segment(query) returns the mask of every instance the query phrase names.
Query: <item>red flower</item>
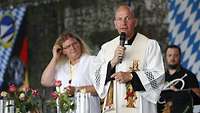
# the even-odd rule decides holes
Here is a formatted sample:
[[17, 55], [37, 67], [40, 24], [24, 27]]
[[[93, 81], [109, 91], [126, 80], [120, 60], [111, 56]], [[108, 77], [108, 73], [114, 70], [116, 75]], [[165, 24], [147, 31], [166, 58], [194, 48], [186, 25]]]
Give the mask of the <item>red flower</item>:
[[[57, 103], [59, 103], [60, 111], [63, 113], [65, 113], [69, 111], [74, 110], [74, 100], [70, 98], [67, 92], [67, 88], [70, 88], [68, 87], [64, 88], [64, 92], [60, 87], [62, 85], [60, 80], [55, 80], [54, 85], [56, 86], [56, 90], [50, 94], [52, 98], [51, 101], [49, 101], [50, 106], [53, 107], [57, 106]], [[72, 89], [71, 87], [70, 89]]]
[[55, 91], [51, 93], [51, 96], [56, 100], [58, 97], [59, 95], [55, 92], [57, 91]]
[[37, 90], [32, 90], [32, 95], [35, 96], [39, 96], [39, 91]]
[[60, 87], [62, 84], [60, 80], [55, 80], [54, 84], [55, 84], [56, 87]]
[[8, 87], [8, 94], [4, 91], [2, 91], [0, 97], [4, 99], [4, 98], [7, 99], [7, 98], [9, 99], [13, 99], [15, 102], [15, 107], [18, 108], [19, 111], [17, 112], [23, 113], [27, 113], [27, 112], [32, 110], [34, 109], [38, 109], [40, 104], [40, 96], [36, 96], [39, 94], [38, 91], [39, 90], [33, 90], [30, 88], [23, 88], [22, 90], [18, 89], [17, 88], [15, 84], [9, 84]]
[[8, 89], [10, 93], [11, 92], [12, 93], [16, 92], [17, 89], [15, 84], [10, 84]]

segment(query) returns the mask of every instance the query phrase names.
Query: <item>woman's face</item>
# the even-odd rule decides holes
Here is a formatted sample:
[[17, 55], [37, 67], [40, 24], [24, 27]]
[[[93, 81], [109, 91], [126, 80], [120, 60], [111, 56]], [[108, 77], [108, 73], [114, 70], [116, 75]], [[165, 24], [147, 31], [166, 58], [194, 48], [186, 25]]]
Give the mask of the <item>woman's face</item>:
[[81, 55], [81, 45], [80, 44], [76, 39], [72, 38], [69, 38], [66, 40], [65, 41], [62, 45], [63, 49], [63, 54], [67, 56], [70, 61], [74, 61], [79, 59]]

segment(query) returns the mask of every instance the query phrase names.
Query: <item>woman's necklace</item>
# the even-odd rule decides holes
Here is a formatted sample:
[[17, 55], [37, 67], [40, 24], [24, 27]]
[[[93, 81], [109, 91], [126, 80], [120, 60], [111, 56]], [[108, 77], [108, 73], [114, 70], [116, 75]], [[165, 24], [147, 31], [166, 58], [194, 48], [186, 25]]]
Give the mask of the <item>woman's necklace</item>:
[[76, 64], [72, 65], [69, 60], [69, 71], [70, 77], [69, 75], [70, 80], [69, 78], [69, 83], [70, 85], [73, 78], [74, 80], [75, 70], [75, 65]]

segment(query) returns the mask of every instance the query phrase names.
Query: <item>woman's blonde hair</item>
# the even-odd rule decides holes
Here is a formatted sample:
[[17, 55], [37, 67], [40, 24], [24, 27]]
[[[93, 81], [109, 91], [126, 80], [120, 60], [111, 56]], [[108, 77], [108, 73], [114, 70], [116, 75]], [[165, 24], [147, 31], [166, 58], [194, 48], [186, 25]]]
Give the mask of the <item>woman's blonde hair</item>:
[[59, 45], [62, 49], [62, 44], [67, 40], [70, 38], [72, 38], [76, 40], [77, 40], [81, 47], [81, 55], [84, 54], [90, 54], [90, 50], [86, 43], [82, 40], [84, 39], [82, 39], [77, 35], [74, 34], [70, 32], [64, 32], [61, 34], [60, 35], [57, 39], [55, 43], [55, 45]]

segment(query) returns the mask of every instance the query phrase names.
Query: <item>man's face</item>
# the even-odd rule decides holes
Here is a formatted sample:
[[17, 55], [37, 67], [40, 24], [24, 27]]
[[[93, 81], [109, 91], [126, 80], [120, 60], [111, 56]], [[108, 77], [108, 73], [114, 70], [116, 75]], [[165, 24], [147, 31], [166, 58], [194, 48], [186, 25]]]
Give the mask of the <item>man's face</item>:
[[115, 15], [115, 19], [114, 21], [115, 27], [118, 31], [119, 33], [124, 32], [126, 33], [127, 37], [130, 37], [128, 38], [132, 37], [133, 33], [134, 33], [134, 29], [136, 25], [137, 21], [136, 17], [135, 19], [132, 13], [129, 8], [130, 7], [127, 7], [123, 6], [125, 7], [120, 7], [117, 11]]
[[80, 58], [81, 54], [81, 46], [79, 42], [77, 40], [73, 38], [70, 38], [66, 40], [65, 41], [62, 45], [63, 47], [63, 54], [65, 54], [69, 59], [70, 60], [75, 60]]
[[176, 48], [168, 48], [166, 52], [166, 62], [169, 67], [174, 67], [174, 68], [178, 66], [180, 63], [180, 57], [179, 50]]

